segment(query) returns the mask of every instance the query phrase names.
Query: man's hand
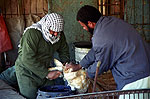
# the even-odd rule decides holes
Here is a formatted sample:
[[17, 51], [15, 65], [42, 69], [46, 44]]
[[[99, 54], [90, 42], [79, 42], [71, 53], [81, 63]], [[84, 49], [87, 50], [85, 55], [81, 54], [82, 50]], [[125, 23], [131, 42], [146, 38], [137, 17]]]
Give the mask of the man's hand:
[[72, 72], [80, 70], [82, 68], [80, 64], [75, 64], [71, 62], [70, 63], [65, 65], [65, 67], [66, 65], [65, 70], [71, 69], [69, 68], [72, 68]]
[[53, 71], [49, 72], [46, 78], [50, 80], [53, 80], [59, 77], [61, 73], [60, 71]]

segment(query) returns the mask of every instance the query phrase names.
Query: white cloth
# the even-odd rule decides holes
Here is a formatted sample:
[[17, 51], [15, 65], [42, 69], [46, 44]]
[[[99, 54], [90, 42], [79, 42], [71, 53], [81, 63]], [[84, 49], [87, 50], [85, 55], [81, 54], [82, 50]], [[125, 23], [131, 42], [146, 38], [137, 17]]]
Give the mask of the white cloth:
[[51, 13], [46, 15], [41, 19], [41, 20], [34, 24], [29, 27], [26, 28], [23, 35], [24, 35], [27, 30], [33, 28], [38, 30], [41, 31], [45, 40], [51, 42], [53, 44], [59, 41], [60, 37], [60, 33], [57, 34], [59, 35], [55, 36], [54, 37], [51, 33], [50, 35], [50, 30], [54, 31], [55, 32], [60, 32], [63, 31], [64, 25], [64, 21], [62, 16], [56, 13]]
[[[134, 82], [128, 84], [124, 86], [122, 90], [126, 90], [139, 89], [143, 89], [150, 88], [150, 76], [147, 77], [139, 80], [138, 80]], [[139, 94], [139, 98], [138, 98], [138, 94], [135, 95], [135, 98], [134, 97], [133, 93], [132, 95], [131, 93], [129, 97], [129, 95], [125, 95], [125, 98], [124, 97], [122, 94], [119, 98], [120, 99], [143, 99], [143, 94]], [[148, 98], [148, 94], [146, 92], [144, 95], [144, 99], [150, 99], [150, 94]]]

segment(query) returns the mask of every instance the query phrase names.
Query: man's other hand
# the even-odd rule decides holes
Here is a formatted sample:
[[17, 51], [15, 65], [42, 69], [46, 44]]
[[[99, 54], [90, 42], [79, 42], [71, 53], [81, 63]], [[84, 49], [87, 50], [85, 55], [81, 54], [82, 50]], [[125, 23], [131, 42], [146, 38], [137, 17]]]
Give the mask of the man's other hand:
[[52, 71], [50, 72], [49, 72], [46, 78], [50, 80], [53, 80], [57, 78], [61, 75], [61, 72], [59, 71]]
[[65, 64], [66, 68], [65, 66], [65, 70], [67, 70], [71, 68], [72, 68], [72, 72], [80, 70], [82, 68], [80, 64], [75, 64], [71, 62], [69, 64]]

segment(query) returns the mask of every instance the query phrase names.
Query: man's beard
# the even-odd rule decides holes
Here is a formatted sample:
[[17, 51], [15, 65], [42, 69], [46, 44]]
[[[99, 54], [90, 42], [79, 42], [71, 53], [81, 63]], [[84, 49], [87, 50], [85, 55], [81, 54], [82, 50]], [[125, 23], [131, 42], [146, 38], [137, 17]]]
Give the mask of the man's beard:
[[94, 29], [91, 28], [87, 25], [86, 25], [88, 29], [88, 33], [89, 31], [93, 36]]
[[93, 29], [89, 27], [88, 28], [88, 32], [90, 32], [93, 36], [94, 29]]

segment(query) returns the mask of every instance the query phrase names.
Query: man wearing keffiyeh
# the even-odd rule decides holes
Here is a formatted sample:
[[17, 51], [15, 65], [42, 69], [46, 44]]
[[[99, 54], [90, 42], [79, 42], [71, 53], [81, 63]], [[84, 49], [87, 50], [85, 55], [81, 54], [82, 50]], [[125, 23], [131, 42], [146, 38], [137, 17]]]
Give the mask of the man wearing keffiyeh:
[[69, 50], [64, 33], [63, 32], [64, 25], [64, 21], [62, 16], [56, 13], [52, 13], [46, 15], [38, 22], [29, 27], [26, 28], [20, 41], [20, 47], [18, 52], [19, 54], [17, 59], [15, 63], [15, 67], [17, 80], [18, 81], [19, 89], [21, 94], [28, 99], [35, 99], [37, 95], [38, 88], [48, 85], [55, 85], [55, 79], [58, 78], [61, 73], [62, 72], [56, 71], [48, 72], [48, 68], [50, 67], [50, 62], [53, 61], [54, 52], [58, 52], [59, 53], [59, 57], [63, 63], [68, 62], [69, 60]]

